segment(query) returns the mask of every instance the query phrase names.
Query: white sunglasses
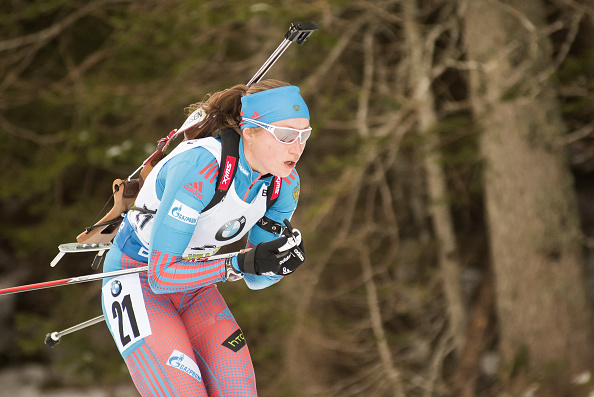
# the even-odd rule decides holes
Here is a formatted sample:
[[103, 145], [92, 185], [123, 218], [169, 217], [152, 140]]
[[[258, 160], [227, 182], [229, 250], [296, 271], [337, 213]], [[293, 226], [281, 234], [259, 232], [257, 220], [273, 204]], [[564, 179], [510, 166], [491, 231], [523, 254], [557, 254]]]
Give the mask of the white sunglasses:
[[301, 144], [305, 144], [307, 140], [311, 134], [312, 128], [309, 128], [301, 130], [287, 127], [281, 127], [269, 124], [256, 120], [248, 118], [242, 118], [242, 120], [252, 123], [264, 129], [272, 134], [276, 139], [278, 141], [285, 144], [291, 144], [299, 138]]

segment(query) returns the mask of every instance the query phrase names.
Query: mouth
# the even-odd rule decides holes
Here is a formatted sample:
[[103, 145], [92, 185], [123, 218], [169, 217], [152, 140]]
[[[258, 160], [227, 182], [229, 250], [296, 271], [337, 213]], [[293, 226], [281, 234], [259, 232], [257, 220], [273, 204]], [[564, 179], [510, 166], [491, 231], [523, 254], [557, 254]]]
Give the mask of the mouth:
[[284, 162], [287, 166], [291, 167], [294, 167], [296, 165], [296, 161], [286, 161]]

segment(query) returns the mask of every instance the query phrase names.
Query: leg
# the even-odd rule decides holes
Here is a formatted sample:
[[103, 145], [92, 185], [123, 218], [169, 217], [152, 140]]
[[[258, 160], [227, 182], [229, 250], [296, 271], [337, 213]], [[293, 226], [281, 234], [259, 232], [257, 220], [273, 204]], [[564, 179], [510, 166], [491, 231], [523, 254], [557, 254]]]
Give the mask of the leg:
[[187, 301], [180, 310], [200, 367], [202, 372], [208, 375], [205, 383], [210, 396], [257, 396], [255, 377], [250, 354], [241, 330], [215, 285], [211, 285], [197, 291], [190, 296], [186, 296]]
[[[147, 282], [146, 273], [113, 278], [105, 283], [102, 296], [102, 304], [106, 321], [129, 370], [136, 387], [142, 396], [197, 396], [206, 397], [207, 393], [198, 368], [190, 340], [176, 308], [168, 295], [158, 295], [153, 293]], [[122, 269], [139, 265], [135, 261], [121, 253], [120, 258]]]

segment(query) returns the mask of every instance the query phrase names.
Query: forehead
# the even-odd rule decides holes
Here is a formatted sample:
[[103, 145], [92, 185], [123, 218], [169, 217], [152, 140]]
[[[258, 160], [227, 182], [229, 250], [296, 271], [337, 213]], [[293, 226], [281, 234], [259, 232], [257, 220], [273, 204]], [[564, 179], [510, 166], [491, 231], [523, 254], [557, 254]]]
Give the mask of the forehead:
[[309, 119], [305, 118], [292, 118], [290, 119], [280, 120], [272, 123], [270, 124], [281, 127], [286, 127], [298, 129], [305, 129], [309, 127]]

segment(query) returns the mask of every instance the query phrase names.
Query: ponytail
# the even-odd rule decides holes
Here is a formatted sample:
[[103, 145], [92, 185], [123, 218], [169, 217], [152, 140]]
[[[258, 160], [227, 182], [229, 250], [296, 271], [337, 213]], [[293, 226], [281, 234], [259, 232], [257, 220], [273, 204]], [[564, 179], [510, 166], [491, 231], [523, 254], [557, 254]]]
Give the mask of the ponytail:
[[229, 128], [233, 128], [241, 135], [239, 127], [241, 120], [241, 97], [274, 88], [285, 86], [289, 86], [291, 84], [281, 81], [272, 79], [268, 79], [253, 84], [249, 87], [243, 84], [236, 85], [232, 87], [207, 96], [203, 101], [188, 106], [185, 110], [189, 114], [200, 108], [206, 113], [206, 117], [200, 124], [184, 132], [186, 139], [192, 139], [201, 138], [209, 136], [215, 136], [220, 129]]

